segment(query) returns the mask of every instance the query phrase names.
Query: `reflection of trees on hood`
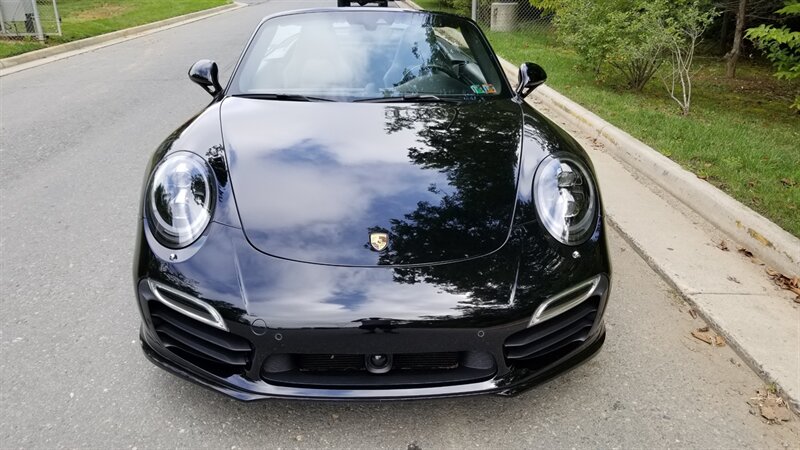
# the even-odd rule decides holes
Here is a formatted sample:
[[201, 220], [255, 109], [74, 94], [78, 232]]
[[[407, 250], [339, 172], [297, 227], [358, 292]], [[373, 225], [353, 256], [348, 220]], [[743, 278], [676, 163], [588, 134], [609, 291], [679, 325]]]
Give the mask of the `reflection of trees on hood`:
[[[439, 261], [470, 255], [479, 255], [482, 249], [500, 247], [508, 235], [511, 213], [515, 201], [519, 138], [519, 108], [509, 102], [488, 100], [456, 107], [387, 108], [386, 129], [389, 134], [404, 128], [417, 128], [419, 145], [408, 149], [408, 157], [413, 163], [446, 174], [447, 186], [432, 185], [428, 188], [442, 198], [438, 203], [420, 202], [415, 210], [391, 221], [390, 250], [380, 256], [380, 264], [403, 264], [410, 260]], [[395, 280], [402, 283], [431, 282], [452, 293], [472, 293], [476, 303], [508, 302], [508, 291], [516, 274], [517, 256], [503, 252], [470, 262], [418, 268], [394, 268]]]

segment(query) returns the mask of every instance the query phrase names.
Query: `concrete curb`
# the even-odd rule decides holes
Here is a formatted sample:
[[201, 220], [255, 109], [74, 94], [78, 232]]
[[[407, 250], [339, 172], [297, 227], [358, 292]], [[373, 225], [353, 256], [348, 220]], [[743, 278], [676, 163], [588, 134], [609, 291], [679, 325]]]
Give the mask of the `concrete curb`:
[[0, 76], [5, 75], [69, 57], [95, 49], [118, 43], [144, 35], [164, 30], [210, 17], [246, 6], [235, 2], [230, 4], [191, 13], [104, 34], [34, 51], [11, 57], [0, 59]]

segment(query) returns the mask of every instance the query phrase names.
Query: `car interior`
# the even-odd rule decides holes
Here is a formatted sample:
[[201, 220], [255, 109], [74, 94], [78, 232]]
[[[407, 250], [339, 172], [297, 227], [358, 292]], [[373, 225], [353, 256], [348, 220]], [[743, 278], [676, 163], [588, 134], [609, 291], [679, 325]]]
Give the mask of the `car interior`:
[[[475, 41], [472, 33], [463, 34], [458, 27], [391, 21], [390, 16], [376, 15], [373, 19], [359, 14], [341, 21], [317, 20], [293, 21], [266, 27], [251, 47], [239, 78], [239, 90], [249, 93], [302, 93], [306, 95], [364, 98], [410, 94], [455, 95], [475, 95], [473, 86], [496, 85], [499, 92], [500, 83], [485, 77], [481, 65], [490, 64], [486, 55], [481, 62], [471, 49], [484, 44]], [[472, 46], [467, 40], [472, 36]]]

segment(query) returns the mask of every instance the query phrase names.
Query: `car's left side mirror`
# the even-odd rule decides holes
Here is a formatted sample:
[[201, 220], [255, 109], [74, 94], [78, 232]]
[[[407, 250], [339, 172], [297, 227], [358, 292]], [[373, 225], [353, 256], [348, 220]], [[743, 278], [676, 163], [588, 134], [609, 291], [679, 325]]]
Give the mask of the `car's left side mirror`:
[[544, 69], [537, 64], [529, 62], [521, 64], [519, 71], [519, 84], [516, 91], [517, 94], [520, 98], [524, 98], [547, 80], [547, 75]]
[[200, 60], [193, 64], [188, 73], [190, 80], [199, 85], [211, 95], [215, 97], [223, 90], [218, 80], [218, 66], [213, 60]]

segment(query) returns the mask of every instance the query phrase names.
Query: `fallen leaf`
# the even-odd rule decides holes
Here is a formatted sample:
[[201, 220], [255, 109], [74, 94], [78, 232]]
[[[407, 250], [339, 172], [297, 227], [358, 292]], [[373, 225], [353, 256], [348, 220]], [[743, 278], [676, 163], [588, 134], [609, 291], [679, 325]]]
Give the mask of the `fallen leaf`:
[[762, 417], [773, 423], [777, 423], [790, 420], [790, 415], [787, 407], [783, 405], [782, 399], [774, 397], [769, 397], [760, 404], [760, 410]]
[[724, 345], [726, 344], [724, 339], [722, 336], [716, 335], [714, 339], [715, 341], [715, 345], [718, 347], [726, 346]]
[[762, 404], [763, 405], [759, 405], [760, 415], [769, 421], [775, 421], [777, 418], [777, 413], [775, 410], [775, 408], [770, 405], [766, 405]]
[[759, 265], [766, 265], [761, 260], [754, 256], [754, 254], [749, 250], [743, 247], [737, 247], [738, 252], [744, 256], [749, 258], [750, 259], [752, 263]]
[[758, 241], [763, 245], [768, 247], [772, 247], [772, 243], [761, 234], [751, 228], [748, 228], [748, 234], [752, 237]]
[[717, 244], [717, 248], [718, 248], [724, 251], [729, 251], [729, 248], [726, 241], [723, 239]]
[[699, 340], [703, 341], [710, 345], [715, 345], [715, 338], [712, 333], [708, 332], [708, 327], [704, 327], [698, 329], [691, 332], [692, 336]]
[[781, 178], [781, 183], [788, 187], [792, 187], [796, 185], [797, 183], [794, 181], [787, 178], [783, 178], [782, 180]]
[[747, 403], [750, 407], [751, 414], [760, 414], [769, 424], [779, 424], [782, 422], [791, 420], [791, 414], [785, 401], [778, 395], [774, 389], [756, 389], [756, 396], [748, 400]]
[[692, 318], [695, 319], [697, 318], [697, 312], [693, 309], [689, 309], [689, 313]]
[[799, 296], [800, 296], [800, 278], [796, 277], [791, 278], [768, 267], [765, 269], [767, 274], [773, 281], [778, 287], [789, 291]]

